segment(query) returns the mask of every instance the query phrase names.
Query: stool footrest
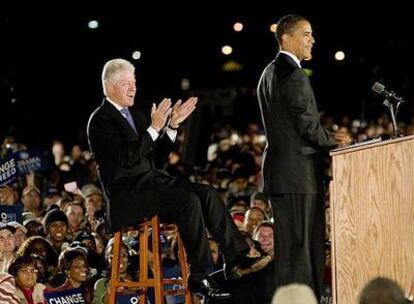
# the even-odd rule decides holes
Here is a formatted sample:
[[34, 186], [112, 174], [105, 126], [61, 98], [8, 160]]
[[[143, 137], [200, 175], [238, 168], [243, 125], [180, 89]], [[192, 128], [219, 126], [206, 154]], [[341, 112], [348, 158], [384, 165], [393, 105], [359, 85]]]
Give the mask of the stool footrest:
[[186, 295], [187, 293], [187, 291], [182, 289], [178, 290], [164, 290], [163, 293], [165, 295]]
[[166, 285], [180, 284], [182, 285], [186, 282], [182, 279], [162, 279], [162, 283]]
[[119, 287], [137, 288], [148, 287], [154, 287], [155, 285], [155, 281], [152, 279], [150, 279], [145, 282], [132, 281], [124, 282], [119, 282], [121, 281], [115, 282], [111, 282], [116, 288]]

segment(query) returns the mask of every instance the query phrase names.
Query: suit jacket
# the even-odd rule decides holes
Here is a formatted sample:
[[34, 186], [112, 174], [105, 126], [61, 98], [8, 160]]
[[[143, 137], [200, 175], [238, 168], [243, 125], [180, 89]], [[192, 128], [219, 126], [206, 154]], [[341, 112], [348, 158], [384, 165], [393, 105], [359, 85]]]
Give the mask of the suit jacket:
[[160, 198], [157, 191], [153, 189], [154, 183], [172, 183], [172, 178], [156, 169], [155, 161], [165, 160], [172, 149], [173, 143], [166, 134], [161, 134], [158, 139], [154, 142], [146, 129], [150, 126], [142, 113], [131, 107], [130, 111], [137, 129], [137, 134], [123, 116], [112, 104], [105, 100], [90, 116], [87, 128], [88, 141], [93, 156], [97, 163], [99, 177], [107, 203], [107, 215], [110, 231], [117, 230], [124, 226], [135, 224], [157, 213], [160, 206]]
[[290, 56], [279, 52], [276, 57], [264, 70], [258, 85], [258, 98], [267, 139], [267, 146], [264, 153], [263, 164], [264, 190], [270, 194], [295, 193], [306, 193], [313, 194], [322, 193], [323, 189], [322, 184], [323, 173], [320, 160], [321, 152], [336, 145], [335, 141], [323, 127], [320, 123], [320, 119], [313, 91], [309, 80], [302, 70]]

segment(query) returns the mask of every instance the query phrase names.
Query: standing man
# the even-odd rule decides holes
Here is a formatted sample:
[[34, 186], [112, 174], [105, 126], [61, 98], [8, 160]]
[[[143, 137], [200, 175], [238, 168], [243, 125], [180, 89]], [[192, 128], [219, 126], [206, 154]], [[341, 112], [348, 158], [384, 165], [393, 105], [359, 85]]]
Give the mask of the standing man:
[[264, 153], [263, 164], [264, 190], [269, 195], [272, 206], [275, 226], [274, 238], [276, 287], [294, 282], [304, 283], [313, 288], [317, 296], [321, 294], [325, 261], [324, 234], [324, 190], [322, 184], [323, 173], [321, 158], [322, 152], [338, 145], [346, 144], [348, 139], [343, 134], [336, 134], [334, 138], [322, 127], [313, 91], [309, 80], [303, 71], [301, 65], [301, 60], [310, 60], [312, 48], [315, 41], [310, 23], [303, 17], [298, 15], [288, 15], [281, 18], [277, 27], [276, 36], [280, 49], [276, 57], [264, 70], [258, 85], [258, 99], [267, 139], [267, 146]]
[[90, 148], [97, 163], [99, 176], [107, 203], [107, 215], [111, 230], [117, 230], [124, 226], [133, 225], [156, 214], [173, 220], [177, 223], [188, 257], [191, 275], [188, 279], [188, 286], [191, 291], [213, 299], [222, 299], [231, 296], [210, 283], [205, 270], [212, 264], [206, 228], [220, 244], [228, 266], [226, 271], [229, 276], [236, 275], [238, 269], [244, 264], [259, 262], [248, 256], [249, 247], [240, 234], [218, 193], [211, 187], [166, 175], [156, 168], [155, 161], [166, 160], [173, 146], [179, 126], [195, 109], [198, 98], [192, 97], [182, 104], [180, 100], [172, 107], [171, 100], [166, 98], [157, 106], [153, 104], [151, 111], [151, 122], [147, 123], [144, 115], [133, 107], [136, 91], [135, 68], [130, 62], [122, 59], [115, 59], [107, 62], [103, 68], [102, 79], [105, 98], [102, 104], [92, 114], [88, 123], [87, 131]]

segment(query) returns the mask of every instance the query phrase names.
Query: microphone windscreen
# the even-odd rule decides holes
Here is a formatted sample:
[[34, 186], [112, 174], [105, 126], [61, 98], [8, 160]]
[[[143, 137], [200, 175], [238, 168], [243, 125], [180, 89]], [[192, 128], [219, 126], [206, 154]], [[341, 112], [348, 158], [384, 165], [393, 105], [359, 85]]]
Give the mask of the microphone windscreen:
[[372, 85], [372, 90], [377, 93], [380, 94], [384, 91], [385, 87], [385, 86], [378, 82], [375, 82], [373, 86]]

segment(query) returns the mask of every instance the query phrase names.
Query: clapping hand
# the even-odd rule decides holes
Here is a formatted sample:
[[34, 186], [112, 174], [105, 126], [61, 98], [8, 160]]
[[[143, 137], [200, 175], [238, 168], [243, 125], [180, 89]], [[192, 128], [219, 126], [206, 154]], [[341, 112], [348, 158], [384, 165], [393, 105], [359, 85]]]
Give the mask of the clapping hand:
[[178, 100], [176, 104], [173, 106], [171, 114], [171, 119], [169, 125], [171, 128], [176, 129], [178, 128], [180, 123], [181, 123], [195, 110], [198, 99], [197, 97], [191, 97], [187, 100], [183, 104], [181, 100]]
[[171, 105], [171, 99], [167, 98], [164, 98], [161, 103], [157, 106], [153, 103], [151, 111], [151, 127], [153, 127], [158, 133], [162, 129], [163, 129], [172, 110]]

